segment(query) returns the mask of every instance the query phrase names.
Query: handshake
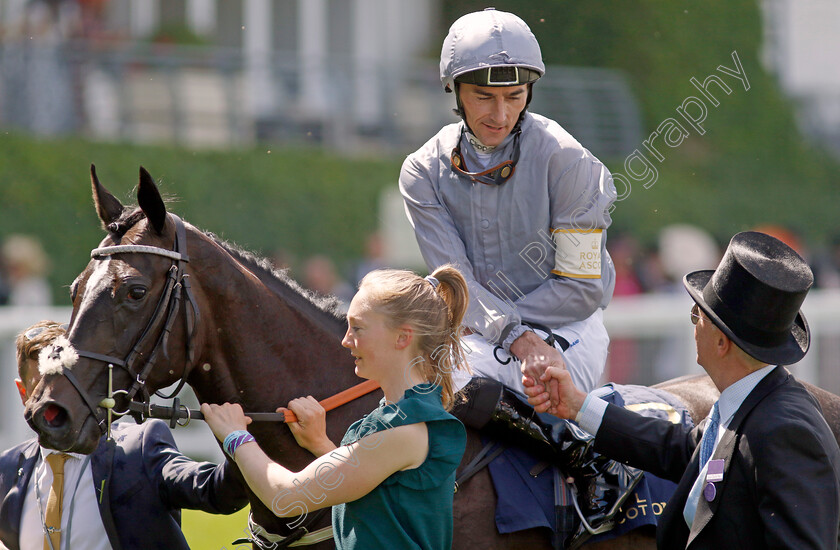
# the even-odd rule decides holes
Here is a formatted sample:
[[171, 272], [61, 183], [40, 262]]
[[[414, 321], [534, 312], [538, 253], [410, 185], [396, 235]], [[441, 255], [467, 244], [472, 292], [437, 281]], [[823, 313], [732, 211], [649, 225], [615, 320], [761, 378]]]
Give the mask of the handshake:
[[523, 365], [523, 386], [529, 402], [537, 412], [545, 412], [563, 419], [574, 420], [583, 405], [587, 395], [576, 387], [572, 381], [569, 371], [563, 366], [548, 366], [540, 373]]
[[574, 385], [562, 354], [555, 347], [550, 346], [532, 331], [527, 331], [511, 345], [511, 352], [521, 359], [522, 382], [529, 403], [538, 412], [545, 412], [564, 419], [574, 419], [587, 396]]

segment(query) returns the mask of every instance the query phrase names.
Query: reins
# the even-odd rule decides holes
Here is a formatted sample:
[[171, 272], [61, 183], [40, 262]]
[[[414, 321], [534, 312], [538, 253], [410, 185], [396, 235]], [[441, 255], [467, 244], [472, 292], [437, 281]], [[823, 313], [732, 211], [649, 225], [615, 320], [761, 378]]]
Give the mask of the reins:
[[[185, 426], [192, 420], [204, 420], [204, 416], [200, 410], [190, 409], [180, 403], [177, 397], [173, 401], [172, 407], [158, 405], [147, 402], [132, 401], [129, 406], [129, 412], [140, 414], [145, 418], [165, 419], [170, 421], [170, 426], [180, 425]], [[324, 399], [318, 402], [328, 412], [376, 390], [380, 387], [378, 383], [372, 380], [365, 381]], [[288, 409], [283, 412], [245, 412], [244, 414], [256, 422], [298, 422], [297, 418], [293, 412]], [[184, 423], [178, 421], [186, 419]]]
[[[116, 254], [151, 254], [169, 258], [172, 262], [167, 274], [167, 282], [150, 320], [124, 359], [118, 357], [77, 349], [78, 356], [106, 363], [109, 369], [108, 396], [97, 403], [82, 387], [70, 369], [64, 368], [63, 373], [81, 396], [104, 433], [109, 433], [112, 415], [132, 414], [139, 423], [149, 418], [168, 419], [171, 429], [178, 425], [185, 426], [193, 419], [204, 420], [204, 415], [198, 410], [188, 408], [180, 403], [179, 394], [195, 364], [194, 336], [200, 319], [200, 312], [191, 289], [189, 275], [184, 272], [189, 259], [186, 248], [186, 231], [183, 221], [176, 215], [169, 213], [175, 224], [174, 250], [145, 245], [120, 245], [97, 248], [91, 251], [91, 258], [100, 260]], [[174, 399], [171, 407], [153, 404], [146, 383], [161, 348], [166, 359], [168, 339], [181, 304], [182, 293], [186, 295], [185, 324], [187, 361], [182, 375], [174, 391], [168, 395], [155, 394], [164, 399]], [[320, 402], [326, 411], [332, 410], [369, 393], [379, 388], [379, 384], [371, 380], [366, 381], [326, 398]], [[245, 412], [247, 416], [258, 422], [296, 422], [297, 418], [290, 410], [282, 412]], [[133, 380], [131, 388], [113, 391], [113, 369], [115, 365], [126, 371]], [[148, 358], [135, 369], [135, 362], [143, 355], [141, 348], [144, 342], [157, 331], [158, 336]], [[116, 395], [124, 395], [129, 402], [125, 410], [115, 411]], [[108, 411], [104, 419], [99, 411], [99, 407]], [[134, 398], [141, 393], [140, 401]]]
[[[200, 319], [200, 313], [191, 288], [189, 277], [185, 272], [189, 259], [186, 249], [186, 231], [183, 221], [175, 214], [168, 214], [173, 220], [176, 228], [173, 250], [143, 245], [120, 245], [97, 248], [91, 251], [91, 258], [98, 260], [122, 253], [137, 253], [158, 255], [172, 260], [163, 291], [151, 318], [124, 359], [118, 357], [77, 349], [78, 356], [107, 363], [109, 367], [109, 394], [96, 405], [94, 401], [81, 386], [68, 368], [63, 369], [63, 373], [78, 391], [98, 423], [101, 432], [109, 434], [111, 420], [113, 414], [121, 415], [129, 413], [128, 408], [124, 411], [114, 411], [115, 395], [125, 395], [130, 404], [136, 395], [141, 392], [143, 402], [149, 402], [151, 397], [146, 387], [146, 382], [157, 359], [159, 351], [163, 349], [163, 356], [168, 359], [168, 340], [180, 307], [182, 292], [186, 295], [189, 308], [185, 308], [185, 322], [187, 362], [182, 376], [174, 392], [168, 396], [157, 394], [163, 398], [168, 399], [176, 396], [184, 386], [194, 364], [194, 348], [193, 337]], [[134, 379], [129, 389], [113, 390], [112, 381], [114, 364], [123, 369]], [[148, 358], [135, 369], [135, 362], [143, 356], [142, 349], [145, 342], [156, 334], [156, 339]], [[108, 415], [102, 416], [97, 407], [105, 409]]]
[[[199, 309], [191, 289], [189, 276], [185, 271], [189, 259], [186, 248], [186, 230], [183, 222], [179, 217], [169, 213], [175, 224], [176, 232], [173, 250], [144, 245], [120, 245], [97, 248], [91, 251], [91, 258], [98, 260], [117, 254], [152, 254], [170, 259], [172, 263], [168, 270], [166, 283], [151, 318], [124, 359], [110, 355], [76, 349], [78, 356], [108, 364], [108, 395], [97, 403], [83, 387], [69, 368], [63, 367], [62, 372], [76, 389], [98, 423], [100, 430], [110, 438], [110, 428], [113, 415], [131, 414], [139, 423], [149, 418], [168, 419], [171, 429], [178, 425], [185, 426], [193, 419], [204, 420], [204, 415], [198, 410], [190, 409], [181, 404], [177, 396], [185, 384], [195, 364], [195, 352], [194, 339], [200, 319]], [[186, 297], [185, 318], [186, 362], [183, 373], [174, 391], [170, 395], [155, 394], [165, 399], [173, 399], [171, 407], [153, 405], [146, 383], [162, 348], [164, 357], [168, 360], [168, 339], [181, 306], [182, 292]], [[332, 537], [331, 526], [311, 532], [311, 526], [322, 518], [323, 511], [311, 516], [295, 529], [285, 526], [290, 532], [289, 536], [272, 535], [249, 520], [250, 540], [260, 548], [269, 548], [261, 541], [271, 537], [270, 549], [315, 544]], [[379, 384], [371, 379], [319, 401], [327, 412], [379, 389]], [[280, 412], [245, 412], [247, 416], [258, 422], [294, 422], [299, 421], [291, 410]], [[133, 380], [129, 389], [113, 390], [113, 371], [115, 365], [128, 373]], [[125, 411], [115, 411], [116, 395], [124, 395], [128, 402]], [[155, 338], [153, 347], [144, 361], [143, 349], [148, 338]], [[106, 411], [105, 416], [100, 413], [100, 408]], [[134, 399], [140, 393], [141, 399]]]

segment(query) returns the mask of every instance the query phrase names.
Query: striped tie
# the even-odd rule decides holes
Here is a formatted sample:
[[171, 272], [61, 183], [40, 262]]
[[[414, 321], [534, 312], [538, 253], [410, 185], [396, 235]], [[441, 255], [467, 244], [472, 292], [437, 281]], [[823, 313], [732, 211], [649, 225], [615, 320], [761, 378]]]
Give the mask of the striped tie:
[[[60, 550], [61, 524], [61, 519], [64, 479], [64, 465], [69, 455], [62, 453], [52, 453], [46, 456], [46, 460], [50, 466], [53, 474], [53, 480], [48, 498], [45, 519], [45, 525], [49, 533], [45, 535], [44, 546], [44, 550]], [[49, 545], [51, 540], [52, 546]]]
[[702, 469], [711, 457], [716, 443], [719, 425], [719, 411], [718, 402], [715, 402], [712, 409], [712, 412], [701, 441], [700, 458], [700, 469]]

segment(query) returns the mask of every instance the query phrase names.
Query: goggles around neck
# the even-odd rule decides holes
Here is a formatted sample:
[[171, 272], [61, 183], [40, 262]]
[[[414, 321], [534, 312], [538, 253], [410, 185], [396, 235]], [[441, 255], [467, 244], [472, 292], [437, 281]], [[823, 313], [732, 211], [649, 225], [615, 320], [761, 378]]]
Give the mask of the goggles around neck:
[[463, 127], [456, 146], [453, 150], [450, 157], [451, 165], [454, 171], [472, 181], [488, 185], [501, 185], [505, 183], [512, 177], [515, 172], [516, 166], [520, 156], [520, 145], [521, 129], [517, 126], [514, 131], [513, 140], [513, 154], [512, 158], [497, 165], [480, 172], [470, 172], [467, 167], [464, 155], [462, 154], [460, 146], [467, 128]]

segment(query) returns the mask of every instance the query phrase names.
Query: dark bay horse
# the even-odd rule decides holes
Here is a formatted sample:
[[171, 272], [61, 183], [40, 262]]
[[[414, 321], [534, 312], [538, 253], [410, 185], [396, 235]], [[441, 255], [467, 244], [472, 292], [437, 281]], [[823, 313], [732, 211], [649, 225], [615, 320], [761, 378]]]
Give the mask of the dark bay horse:
[[[320, 400], [358, 383], [351, 355], [339, 345], [347, 324], [335, 311], [334, 303], [308, 293], [282, 272], [276, 272], [265, 262], [183, 222], [168, 212], [150, 175], [141, 167], [137, 209], [126, 208], [101, 185], [92, 166], [91, 177], [95, 207], [107, 235], [71, 288], [73, 311], [67, 338], [80, 356], [60, 374], [47, 374], [35, 390], [25, 410], [27, 420], [39, 433], [42, 444], [56, 449], [88, 453], [96, 447], [106, 421], [101, 400], [109, 395], [108, 363], [114, 364], [112, 386], [138, 399], [179, 381], [189, 383], [202, 403], [238, 402], [247, 412], [273, 411], [296, 396], [311, 395]], [[548, 533], [537, 529], [506, 535], [497, 534], [494, 520], [495, 494], [486, 469], [467, 482], [455, 496], [455, 532], [453, 548], [550, 548]], [[249, 427], [268, 456], [296, 472], [314, 458], [297, 445], [285, 423], [255, 422]], [[683, 399], [695, 419], [703, 419], [718, 394], [707, 377], [669, 382], [661, 387]], [[328, 414], [328, 436], [337, 443], [350, 423], [375, 408], [382, 394], [377, 390]], [[284, 535], [290, 533], [289, 520], [278, 518], [252, 494], [251, 509], [255, 521], [270, 532]], [[592, 548], [654, 548], [652, 533], [635, 531], [616, 539], [595, 544]], [[464, 464], [481, 448], [478, 434], [470, 432]], [[309, 530], [329, 525], [329, 515], [324, 515]], [[331, 548], [331, 540], [312, 547]], [[838, 425], [835, 407], [832, 425]]]

